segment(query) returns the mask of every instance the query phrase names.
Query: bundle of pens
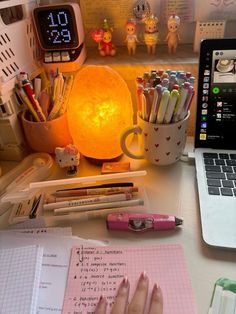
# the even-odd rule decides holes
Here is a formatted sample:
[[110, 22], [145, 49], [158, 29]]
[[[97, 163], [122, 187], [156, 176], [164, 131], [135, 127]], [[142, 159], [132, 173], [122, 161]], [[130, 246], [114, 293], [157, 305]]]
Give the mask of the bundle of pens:
[[19, 103], [23, 104], [30, 113], [28, 117], [31, 121], [39, 122], [43, 122], [51, 120], [57, 118], [65, 113], [69, 97], [73, 82], [73, 77], [72, 75], [65, 78], [62, 74], [58, 68], [57, 73], [51, 72], [50, 74], [50, 78], [48, 78], [45, 72], [41, 73], [40, 77], [37, 77], [31, 82], [27, 73], [22, 72], [18, 75], [17, 82], [16, 87], [15, 85], [16, 96], [19, 102]]
[[44, 210], [54, 211], [54, 214], [68, 214], [72, 212], [85, 212], [89, 211], [116, 208], [144, 205], [144, 200], [140, 198], [135, 197], [138, 191], [138, 187], [134, 186], [132, 182], [124, 182], [122, 183], [118, 183], [104, 184], [95, 186], [91, 186], [83, 188], [77, 188], [71, 189], [59, 190], [52, 194], [45, 197], [45, 202], [43, 206]]
[[165, 70], [153, 70], [150, 72], [144, 72], [143, 76], [137, 77], [136, 81], [137, 89], [137, 103], [139, 115], [142, 119], [151, 123], [166, 124], [177, 122], [185, 118], [186, 117], [194, 95], [194, 82], [195, 78], [189, 72]]

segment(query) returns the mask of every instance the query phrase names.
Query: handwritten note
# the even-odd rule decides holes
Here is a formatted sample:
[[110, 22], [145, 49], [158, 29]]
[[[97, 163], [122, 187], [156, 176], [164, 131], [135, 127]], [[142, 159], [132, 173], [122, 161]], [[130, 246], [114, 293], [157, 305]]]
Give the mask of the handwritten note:
[[145, 269], [150, 279], [151, 288], [155, 282], [158, 282], [162, 288], [165, 302], [164, 314], [196, 314], [196, 311], [189, 279], [184, 259], [183, 251], [181, 245], [161, 245], [159, 246], [137, 247], [122, 247], [118, 246], [106, 247], [93, 247], [89, 248], [77, 247], [72, 248], [72, 252], [63, 308], [63, 314], [75, 313], [78, 314], [93, 313], [97, 303], [101, 295], [106, 296], [108, 303], [108, 309], [112, 306], [117, 289], [123, 277], [127, 275], [131, 284], [130, 296], [133, 294], [138, 278], [143, 270]]
[[161, 9], [163, 21], [164, 22], [166, 23], [170, 15], [175, 14], [179, 16], [181, 20], [181, 22], [192, 22], [194, 18], [194, 0], [162, 0], [161, 3]]

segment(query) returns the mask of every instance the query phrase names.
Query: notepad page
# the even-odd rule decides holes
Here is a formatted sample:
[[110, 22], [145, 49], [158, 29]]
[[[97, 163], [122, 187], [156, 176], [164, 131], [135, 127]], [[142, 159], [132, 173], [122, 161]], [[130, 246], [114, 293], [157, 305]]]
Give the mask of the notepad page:
[[9, 314], [23, 313], [26, 314], [35, 314], [36, 310], [41, 270], [43, 254], [43, 248], [38, 246], [25, 246], [27, 247], [22, 247], [7, 249], [0, 249], [0, 313]]
[[149, 278], [150, 288], [156, 282], [160, 285], [163, 293], [164, 301], [164, 314], [197, 314], [191, 286], [184, 258], [183, 250], [181, 245], [160, 245], [158, 246], [132, 247], [113, 246], [92, 248], [74, 247], [72, 251], [63, 308], [63, 314], [76, 313], [80, 314], [93, 313], [101, 295], [106, 296], [108, 303], [108, 309], [110, 309], [116, 293], [118, 285], [121, 283], [123, 277], [127, 276], [131, 285], [130, 295], [132, 296], [140, 274], [145, 270]]

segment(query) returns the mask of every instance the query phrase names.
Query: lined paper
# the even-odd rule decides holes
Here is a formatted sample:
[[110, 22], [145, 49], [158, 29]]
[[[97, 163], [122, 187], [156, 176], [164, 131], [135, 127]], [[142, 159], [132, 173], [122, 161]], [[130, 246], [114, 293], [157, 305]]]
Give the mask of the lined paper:
[[163, 292], [164, 302], [164, 314], [195, 314], [197, 313], [190, 282], [184, 258], [183, 250], [180, 245], [160, 245], [158, 246], [136, 247], [121, 246], [99, 247], [86, 248], [82, 247], [73, 247], [72, 252], [63, 308], [63, 314], [75, 313], [80, 314], [93, 313], [101, 295], [106, 296], [108, 303], [108, 310], [112, 306], [117, 289], [124, 276], [127, 276], [131, 284], [130, 296], [132, 296], [141, 272], [146, 271], [149, 277], [150, 287], [156, 282], [160, 285]]
[[43, 248], [39, 246], [27, 246], [18, 248], [4, 249], [0, 250], [0, 313], [8, 314], [19, 313], [35, 314], [36, 312], [37, 303], [39, 290], [39, 286], [43, 254]]

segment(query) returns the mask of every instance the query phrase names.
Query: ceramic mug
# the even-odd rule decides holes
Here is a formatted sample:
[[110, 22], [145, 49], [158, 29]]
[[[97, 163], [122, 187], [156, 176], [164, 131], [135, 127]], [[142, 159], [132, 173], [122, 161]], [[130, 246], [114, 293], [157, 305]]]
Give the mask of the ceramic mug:
[[[190, 112], [188, 112], [187, 116], [182, 120], [175, 123], [165, 124], [156, 124], [148, 122], [144, 120], [139, 116], [137, 125], [132, 126], [124, 131], [121, 137], [121, 147], [124, 154], [131, 158], [136, 159], [145, 159], [153, 164], [162, 166], [172, 164], [179, 160], [182, 154], [185, 147], [187, 135], [187, 131]], [[141, 152], [140, 154], [136, 154], [132, 152], [127, 145], [126, 140], [129, 135], [134, 133], [139, 135], [139, 145]]]
[[54, 153], [56, 147], [64, 147], [67, 145], [72, 143], [72, 139], [69, 130], [67, 119], [67, 115], [66, 113], [55, 119], [49, 121], [43, 122], [37, 122], [29, 121], [28, 112], [26, 111], [22, 114], [21, 119], [26, 139], [30, 147], [34, 151], [39, 152]]

